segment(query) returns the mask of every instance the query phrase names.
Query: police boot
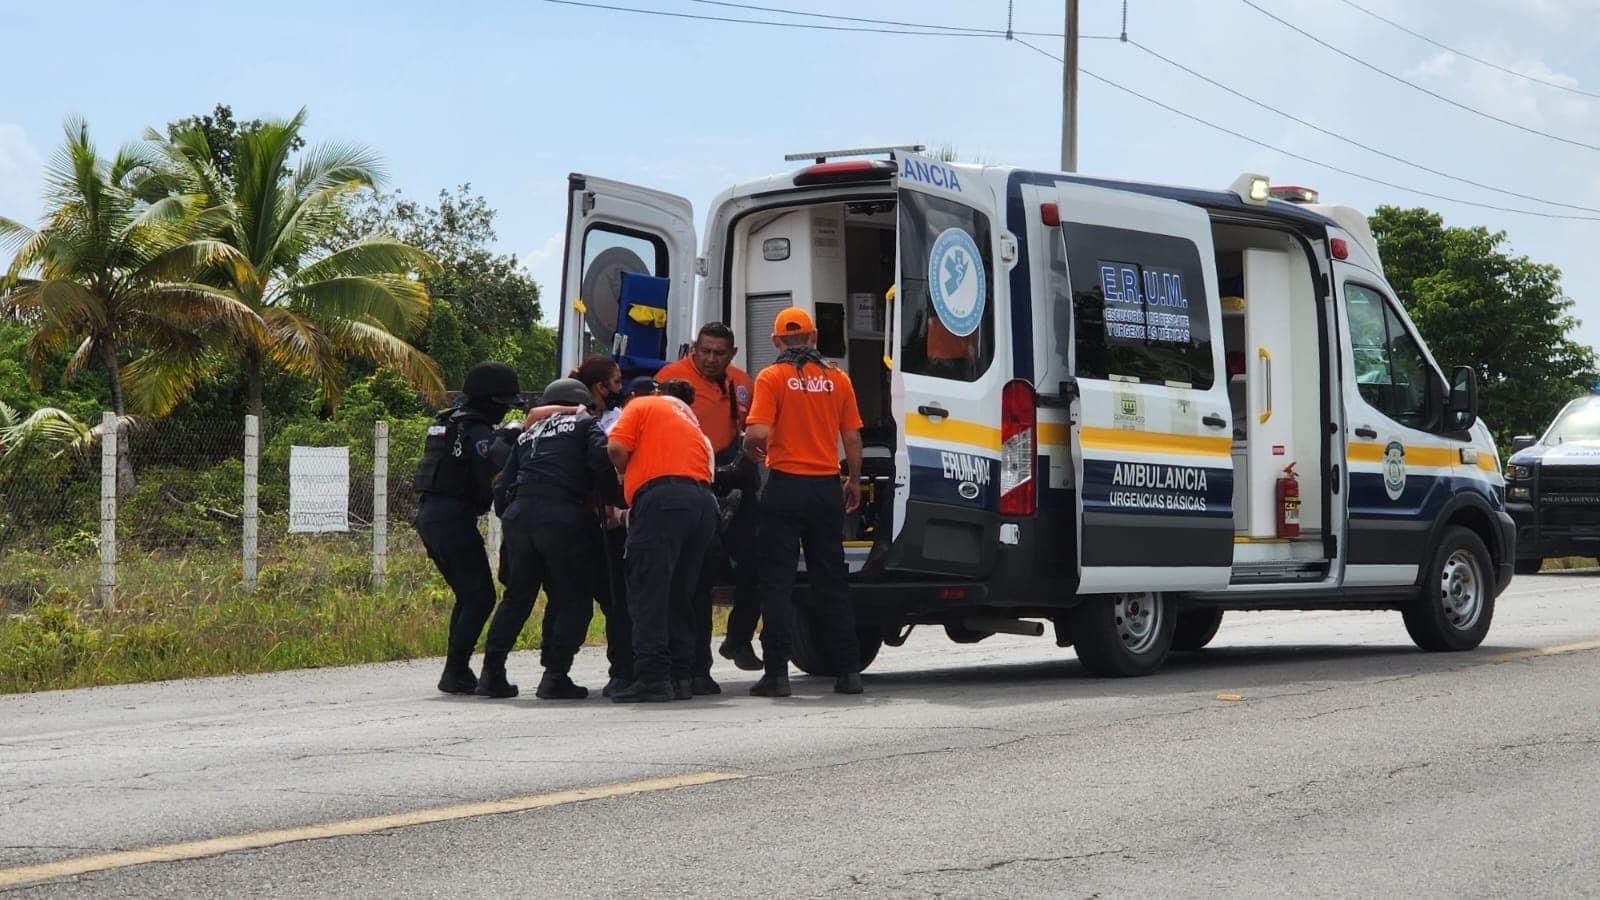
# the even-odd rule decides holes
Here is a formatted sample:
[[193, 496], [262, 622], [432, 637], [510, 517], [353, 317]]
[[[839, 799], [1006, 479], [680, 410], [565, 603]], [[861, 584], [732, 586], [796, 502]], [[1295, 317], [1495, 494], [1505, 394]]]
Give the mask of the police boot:
[[761, 671], [763, 667], [763, 661], [755, 652], [750, 642], [735, 642], [725, 639], [719, 648], [719, 655], [734, 662], [738, 669], [746, 671]]
[[673, 700], [690, 700], [694, 695], [690, 678], [674, 678], [671, 682]]
[[482, 675], [478, 682], [476, 693], [481, 696], [497, 699], [515, 698], [519, 692], [518, 686], [508, 681], [505, 668], [506, 653], [485, 653]]
[[721, 693], [721, 687], [709, 674], [693, 676], [690, 680], [690, 688], [693, 696], [717, 695]]
[[574, 700], [587, 698], [589, 692], [587, 688], [575, 684], [566, 673], [559, 673], [546, 671], [543, 676], [536, 690], [536, 695], [539, 699], [550, 700]]
[[835, 693], [844, 694], [863, 694], [864, 689], [860, 674], [856, 672], [843, 672], [836, 677], [834, 689]]
[[792, 695], [792, 691], [788, 675], [785, 671], [784, 673], [765, 673], [750, 690], [751, 696], [770, 697], [788, 697]]
[[442, 674], [438, 683], [438, 690], [448, 694], [471, 694], [477, 689], [478, 682], [469, 665], [470, 655], [460, 655], [452, 653], [448, 657]]
[[603, 697], [612, 697], [615, 693], [628, 687], [633, 681], [632, 677], [614, 676], [608, 680], [601, 693]]
[[642, 702], [661, 703], [670, 702], [673, 698], [673, 691], [670, 681], [650, 681], [636, 680], [627, 686], [613, 692], [611, 696], [612, 701], [618, 703], [637, 703]]

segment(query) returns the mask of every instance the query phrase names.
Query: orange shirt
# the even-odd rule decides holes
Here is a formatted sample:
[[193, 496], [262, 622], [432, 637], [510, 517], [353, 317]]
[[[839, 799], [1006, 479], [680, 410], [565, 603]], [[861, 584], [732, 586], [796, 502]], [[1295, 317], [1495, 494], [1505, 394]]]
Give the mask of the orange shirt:
[[630, 506], [639, 487], [656, 478], [670, 476], [686, 477], [710, 483], [713, 476], [713, 456], [709, 441], [702, 432], [692, 410], [680, 400], [665, 396], [641, 396], [629, 401], [609, 433], [609, 440], [628, 448], [632, 452], [624, 474], [623, 493]]
[[730, 445], [744, 426], [753, 391], [751, 379], [744, 371], [734, 366], [728, 367], [720, 384], [705, 378], [694, 364], [692, 357], [684, 357], [661, 368], [654, 376], [658, 383], [673, 379], [687, 380], [695, 388], [695, 399], [692, 405], [702, 430], [710, 440], [715, 451], [720, 451]]
[[839, 442], [842, 431], [860, 429], [862, 425], [852, 384], [848, 376], [841, 370], [808, 362], [800, 372], [792, 363], [783, 362], [767, 367], [757, 375], [753, 400], [747, 417], [748, 423], [769, 425], [771, 431], [768, 439], [767, 462], [770, 469], [794, 475], [839, 475]]

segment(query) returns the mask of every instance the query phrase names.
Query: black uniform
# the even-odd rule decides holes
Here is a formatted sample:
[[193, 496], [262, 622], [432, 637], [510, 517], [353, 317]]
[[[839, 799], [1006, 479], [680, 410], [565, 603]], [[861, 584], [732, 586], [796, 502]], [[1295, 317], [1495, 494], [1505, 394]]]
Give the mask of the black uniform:
[[446, 676], [470, 674], [469, 661], [496, 601], [496, 590], [477, 519], [491, 508], [492, 482], [496, 470], [489, 456], [494, 424], [505, 411], [465, 406], [442, 411], [429, 428], [423, 456], [414, 479], [414, 487], [422, 494], [414, 524], [427, 552], [456, 596], [450, 619]]
[[595, 594], [595, 559], [602, 545], [595, 499], [616, 506], [623, 502], [607, 452], [606, 436], [592, 416], [561, 413], [539, 421], [521, 436], [500, 478], [514, 484], [514, 497], [505, 510], [500, 564], [505, 595], [489, 629], [484, 669], [500, 668], [531, 612], [541, 584], [547, 595], [541, 646], [541, 662], [547, 677], [558, 676], [564, 684], [574, 658], [586, 638]]

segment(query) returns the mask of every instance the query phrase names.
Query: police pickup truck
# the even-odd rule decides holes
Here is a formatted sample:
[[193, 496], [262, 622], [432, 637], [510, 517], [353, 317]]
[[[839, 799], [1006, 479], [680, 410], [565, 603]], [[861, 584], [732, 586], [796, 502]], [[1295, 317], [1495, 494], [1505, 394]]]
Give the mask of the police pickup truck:
[[1565, 556], [1600, 557], [1600, 384], [1590, 394], [1568, 402], [1541, 437], [1526, 435], [1513, 438], [1514, 452], [1506, 465], [1507, 505], [1517, 529], [1515, 572], [1522, 574], [1537, 573], [1546, 558]]

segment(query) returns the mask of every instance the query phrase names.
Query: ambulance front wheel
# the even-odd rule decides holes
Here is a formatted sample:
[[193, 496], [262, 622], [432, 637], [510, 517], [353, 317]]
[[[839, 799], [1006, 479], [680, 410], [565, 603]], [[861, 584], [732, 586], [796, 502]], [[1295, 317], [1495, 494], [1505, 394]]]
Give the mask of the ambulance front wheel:
[[1159, 669], [1172, 646], [1177, 619], [1172, 601], [1160, 593], [1133, 593], [1110, 596], [1086, 597], [1071, 612], [1071, 629], [1078, 658], [1088, 672], [1099, 677], [1127, 677], [1148, 675]]
[[1493, 561], [1483, 542], [1476, 533], [1464, 527], [1452, 526], [1444, 534], [1424, 575], [1418, 596], [1403, 609], [1404, 623], [1409, 634], [1419, 648], [1430, 651], [1461, 651], [1476, 648], [1487, 635], [1494, 612], [1495, 590]]
[[[794, 616], [794, 626], [791, 638], [791, 662], [806, 674], [816, 676], [833, 676], [838, 674], [833, 659], [827, 654], [811, 610], [805, 606], [796, 605]], [[865, 671], [875, 659], [884, 643], [884, 630], [876, 625], [859, 624], [856, 628], [858, 651], [858, 671]]]

